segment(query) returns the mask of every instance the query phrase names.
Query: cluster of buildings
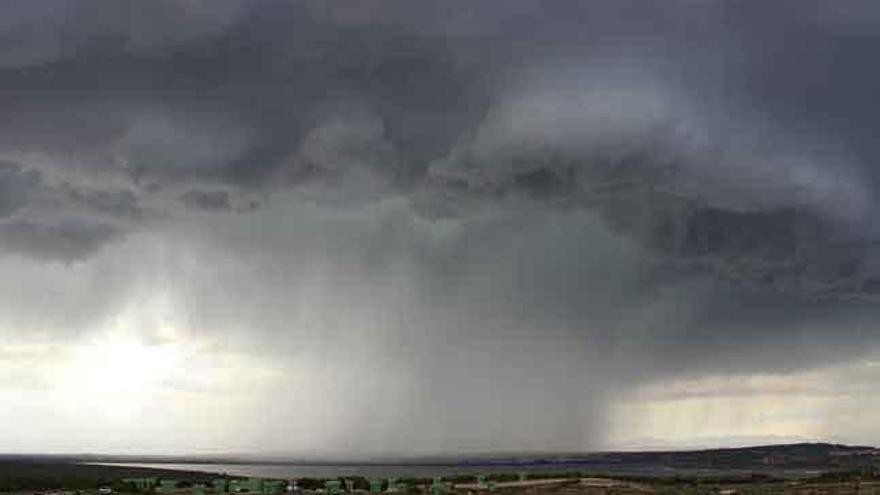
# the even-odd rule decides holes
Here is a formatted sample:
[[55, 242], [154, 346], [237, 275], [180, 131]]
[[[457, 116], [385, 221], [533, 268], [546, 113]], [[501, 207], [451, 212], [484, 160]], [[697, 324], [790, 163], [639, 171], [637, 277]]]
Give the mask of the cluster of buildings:
[[[173, 494], [186, 492], [195, 495], [222, 494], [278, 495], [290, 492], [299, 492], [303, 491], [296, 481], [268, 480], [260, 478], [249, 478], [239, 479], [217, 478], [208, 483], [195, 483], [183, 489], [180, 480], [149, 478], [127, 478], [122, 481], [129, 484], [138, 492], [147, 493]], [[407, 493], [410, 486], [396, 478], [388, 478], [387, 481], [382, 479], [368, 479], [368, 493]], [[326, 480], [322, 492], [332, 495], [362, 491], [355, 488], [355, 481], [350, 479], [343, 480]], [[437, 476], [429, 488], [432, 495], [442, 495], [452, 491], [454, 485]], [[486, 481], [485, 477], [481, 477], [479, 483], [492, 490], [491, 482]]]
[[[200, 495], [228, 493], [247, 493], [251, 495], [279, 495], [291, 490], [289, 482], [277, 480], [266, 480], [258, 478], [234, 479], [218, 478], [209, 483], [194, 483], [186, 491], [191, 492], [195, 495]], [[145, 478], [126, 478], [121, 481], [132, 486], [139, 492], [168, 494], [182, 492], [181, 481], [174, 479], [161, 479], [153, 477]]]
[[858, 449], [838, 450], [830, 452], [829, 456], [832, 465], [838, 468], [846, 470], [857, 470], [862, 472], [865, 476], [874, 477], [880, 475], [880, 449], [868, 448], [863, 449]]

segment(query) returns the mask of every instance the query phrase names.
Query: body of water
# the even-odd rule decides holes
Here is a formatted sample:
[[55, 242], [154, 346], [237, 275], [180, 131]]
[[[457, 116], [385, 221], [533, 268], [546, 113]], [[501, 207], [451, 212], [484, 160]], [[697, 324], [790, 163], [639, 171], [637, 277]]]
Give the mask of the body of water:
[[578, 466], [568, 466], [539, 469], [533, 466], [509, 465], [454, 465], [380, 464], [355, 464], [333, 465], [329, 464], [311, 465], [283, 464], [199, 464], [183, 463], [179, 464], [161, 463], [100, 463], [101, 465], [135, 467], [169, 470], [196, 471], [231, 475], [235, 476], [283, 479], [310, 478], [330, 478], [351, 476], [384, 478], [389, 477], [411, 477], [415, 478], [501, 472], [546, 471], [568, 471], [579, 470]]
[[[621, 476], [653, 476], [660, 477], [681, 475], [692, 476], [748, 476], [756, 470], [688, 469], [677, 469], [661, 466], [623, 466], [619, 464], [586, 463], [488, 464], [439, 465], [399, 464], [342, 464], [338, 465], [326, 464], [309, 465], [289, 464], [239, 464], [99, 463], [103, 465], [137, 467], [168, 470], [195, 471], [223, 474], [234, 476], [279, 479], [355, 477], [377, 478], [396, 477], [428, 478], [436, 476], [446, 476], [508, 472], [567, 472], [599, 473]], [[815, 475], [820, 471], [799, 469], [789, 470], [757, 470], [757, 471], [785, 478], [798, 478]]]

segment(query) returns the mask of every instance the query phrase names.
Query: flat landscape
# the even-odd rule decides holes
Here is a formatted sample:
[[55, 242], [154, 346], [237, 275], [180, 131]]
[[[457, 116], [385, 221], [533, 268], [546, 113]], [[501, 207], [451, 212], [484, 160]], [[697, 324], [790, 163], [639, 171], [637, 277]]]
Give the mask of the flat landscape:
[[[0, 491], [11, 493], [42, 493], [92, 495], [101, 487], [112, 489], [116, 493], [178, 493], [182, 495], [225, 493], [214, 481], [248, 478], [282, 482], [280, 490], [307, 493], [343, 493], [346, 480], [353, 484], [351, 492], [369, 493], [369, 480], [379, 481], [381, 491], [388, 491], [388, 478], [368, 474], [379, 468], [402, 484], [396, 487], [397, 493], [432, 493], [625, 494], [631, 493], [738, 494], [813, 494], [880, 493], [880, 452], [873, 448], [819, 443], [689, 451], [643, 452], [616, 452], [535, 456], [497, 456], [472, 458], [434, 457], [406, 461], [342, 462], [289, 460], [265, 459], [222, 457], [215, 458], [79, 456], [0, 456]], [[153, 478], [155, 487], [139, 489], [127, 481], [133, 478]], [[257, 477], [240, 474], [269, 467], [273, 468], [276, 476]], [[151, 467], [125, 465], [139, 462], [151, 462]], [[157, 486], [157, 481], [172, 480], [172, 485]], [[198, 465], [199, 469], [180, 469], [187, 465]], [[279, 493], [264, 487], [259, 493]], [[438, 469], [450, 474], [437, 478]]]

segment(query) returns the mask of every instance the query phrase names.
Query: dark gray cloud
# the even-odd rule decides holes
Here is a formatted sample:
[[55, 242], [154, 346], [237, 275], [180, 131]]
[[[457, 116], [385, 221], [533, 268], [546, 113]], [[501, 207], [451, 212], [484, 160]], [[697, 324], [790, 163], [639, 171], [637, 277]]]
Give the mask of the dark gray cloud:
[[243, 197], [227, 190], [213, 189], [193, 189], [183, 193], [180, 197], [180, 201], [188, 208], [192, 209], [219, 212], [228, 212], [232, 211], [241, 212], [246, 212], [259, 207], [259, 201], [253, 198]]
[[88, 180], [79, 179], [74, 182], [51, 171], [46, 172], [36, 167], [27, 167], [11, 162], [5, 162], [0, 167], [0, 196], [5, 203], [0, 208], [0, 228], [3, 232], [3, 246], [10, 252], [45, 260], [54, 259], [69, 261], [86, 259], [107, 242], [120, 238], [125, 231], [143, 224], [157, 214], [141, 204], [138, 197], [131, 189], [122, 187], [93, 187]]
[[40, 183], [40, 176], [39, 172], [33, 171], [25, 171], [18, 165], [11, 163], [2, 163], [0, 166], [0, 182], [2, 190], [0, 194], [2, 201], [0, 205], [0, 216], [6, 217], [18, 210], [28, 202], [28, 197], [31, 190]]
[[16, 220], [4, 223], [0, 227], [2, 238], [0, 242], [7, 251], [40, 259], [51, 260], [57, 259], [74, 261], [85, 259], [103, 244], [117, 237], [120, 233], [111, 226], [92, 222], [84, 223], [71, 219], [53, 223], [40, 223], [24, 220]]
[[[819, 4], [804, 5], [796, 12], [773, 5], [679, 2], [660, 9], [632, 1], [619, 5], [562, 3], [540, 10], [522, 1], [497, 9], [486, 5], [450, 7], [431, 14], [393, 1], [375, 12], [343, 4], [255, 2], [211, 5], [171, 1], [127, 10], [114, 3], [39, 5], [15, 2], [5, 6], [2, 96], [8, 102], [1, 147], [9, 157], [40, 154], [41, 166], [78, 170], [87, 182], [95, 173], [115, 177], [131, 192], [93, 192], [89, 201], [99, 210], [109, 202], [136, 218], [138, 196], [169, 188], [227, 188], [254, 191], [293, 188], [321, 202], [348, 204], [411, 193], [424, 211], [461, 214], [473, 203], [513, 194], [538, 197], [550, 203], [596, 208], [614, 227], [678, 262], [690, 259], [740, 280], [801, 288], [816, 293], [871, 293], [873, 282], [873, 172], [870, 168], [872, 117], [851, 103], [873, 93], [860, 53], [867, 54], [873, 40], [862, 35], [867, 17], [849, 15], [850, 10], [874, 10], [857, 2], [833, 15]], [[184, 194], [184, 204], [226, 208], [222, 192]], [[527, 18], [541, 19], [523, 30]]]

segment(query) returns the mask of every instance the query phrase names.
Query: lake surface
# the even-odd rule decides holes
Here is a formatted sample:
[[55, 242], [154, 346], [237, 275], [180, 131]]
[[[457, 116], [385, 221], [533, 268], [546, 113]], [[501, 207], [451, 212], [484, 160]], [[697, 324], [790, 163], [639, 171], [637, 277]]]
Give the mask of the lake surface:
[[103, 465], [152, 468], [157, 469], [221, 473], [234, 476], [270, 478], [277, 479], [355, 477], [407, 477], [422, 478], [471, 474], [507, 472], [555, 472], [576, 471], [590, 473], [606, 473], [610, 475], [661, 476], [685, 475], [690, 476], [747, 476], [755, 471], [787, 478], [797, 478], [819, 474], [816, 470], [793, 469], [789, 470], [679, 469], [654, 465], [635, 465], [625, 466], [618, 464], [590, 463], [480, 464], [441, 465], [421, 464], [318, 464], [310, 465], [288, 464], [183, 464], [161, 463], [99, 463]]
[[374, 477], [427, 477], [496, 472], [555, 471], [577, 470], [576, 467], [566, 466], [549, 469], [545, 465], [540, 468], [517, 465], [438, 465], [392, 464], [388, 465], [374, 464], [359, 465], [353, 464], [338, 465], [322, 464], [318, 465], [272, 464], [177, 464], [155, 463], [99, 463], [102, 465], [136, 467], [171, 470], [211, 472], [237, 476], [288, 479], [308, 477], [313, 478], [327, 478], [351, 476]]

